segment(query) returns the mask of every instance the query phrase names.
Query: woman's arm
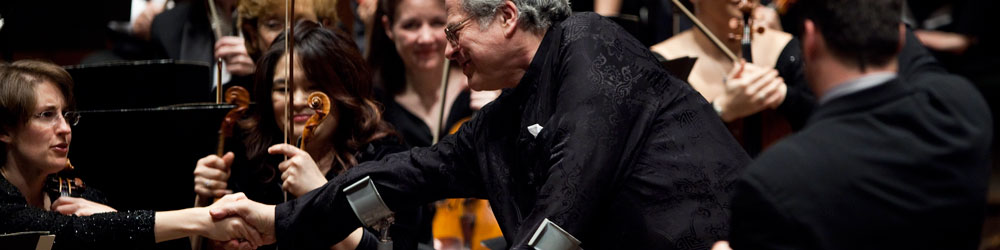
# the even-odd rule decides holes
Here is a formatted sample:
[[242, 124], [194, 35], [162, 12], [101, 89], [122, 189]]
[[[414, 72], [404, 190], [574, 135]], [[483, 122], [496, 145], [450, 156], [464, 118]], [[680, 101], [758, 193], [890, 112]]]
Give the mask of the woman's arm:
[[[196, 235], [202, 236], [217, 240], [246, 239], [253, 243], [258, 245], [262, 243], [258, 232], [238, 218], [229, 218], [216, 221], [211, 218], [208, 208], [192, 208], [180, 210], [160, 212], [155, 212], [153, 230], [155, 243]], [[113, 225], [114, 220], [119, 219], [130, 220], [130, 214], [107, 214], [105, 220], [100, 217], [88, 217], [93, 214], [116, 212], [113, 208], [81, 198], [61, 197], [53, 204], [53, 210], [68, 216], [70, 218], [57, 218], [56, 221], [65, 220], [90, 220], [96, 230], [103, 225]], [[111, 229], [112, 233], [117, 233], [118, 230]], [[218, 202], [223, 204], [229, 200]], [[102, 245], [100, 241], [97, 245]]]
[[210, 209], [232, 201], [232, 199], [222, 199], [209, 207], [191, 208], [186, 209], [162, 212], [156, 212], [154, 227], [155, 242], [159, 242], [197, 235], [220, 241], [228, 241], [234, 239], [240, 239], [249, 241], [252, 245], [259, 246], [266, 244], [258, 231], [238, 217], [233, 217], [217, 220], [213, 220], [209, 212]]

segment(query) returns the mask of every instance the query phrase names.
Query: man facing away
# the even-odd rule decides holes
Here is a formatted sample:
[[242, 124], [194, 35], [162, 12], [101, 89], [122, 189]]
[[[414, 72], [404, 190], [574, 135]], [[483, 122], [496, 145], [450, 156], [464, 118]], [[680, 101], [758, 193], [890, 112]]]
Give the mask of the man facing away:
[[991, 138], [991, 119], [986, 105], [978, 92], [965, 79], [938, 72], [916, 72], [902, 79], [896, 76], [897, 56], [903, 40], [903, 27], [900, 23], [901, 2], [897, 0], [808, 0], [795, 5], [806, 17], [802, 22], [802, 45], [807, 79], [819, 98], [819, 105], [803, 130], [770, 148], [751, 165], [738, 184], [732, 207], [731, 247], [738, 250], [745, 249], [977, 249], [983, 219], [988, 175], [988, 154]]

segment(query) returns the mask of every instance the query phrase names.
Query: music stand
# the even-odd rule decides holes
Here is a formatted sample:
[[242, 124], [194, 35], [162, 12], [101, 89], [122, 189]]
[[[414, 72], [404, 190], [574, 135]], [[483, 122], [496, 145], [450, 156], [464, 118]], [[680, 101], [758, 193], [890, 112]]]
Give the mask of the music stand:
[[[73, 139], [69, 156], [79, 175], [89, 187], [97, 189], [105, 194], [111, 206], [119, 210], [149, 210], [164, 211], [191, 207], [193, 196], [193, 170], [198, 159], [216, 152], [219, 127], [224, 116], [233, 106], [211, 104], [215, 99], [210, 87], [209, 65], [168, 60], [158, 60], [74, 66], [67, 67], [75, 82], [74, 90], [77, 107], [81, 114], [81, 121], [73, 130]], [[184, 248], [189, 245], [185, 238], [157, 248]]]

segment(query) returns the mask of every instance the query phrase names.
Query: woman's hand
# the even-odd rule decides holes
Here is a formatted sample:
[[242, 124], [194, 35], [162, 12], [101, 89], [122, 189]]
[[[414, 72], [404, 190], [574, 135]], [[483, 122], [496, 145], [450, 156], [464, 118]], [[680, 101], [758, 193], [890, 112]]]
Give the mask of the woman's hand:
[[227, 71], [232, 75], [243, 76], [253, 74], [255, 69], [255, 65], [248, 53], [245, 45], [245, 41], [242, 37], [230, 36], [224, 36], [219, 39], [214, 46], [215, 52], [215, 58], [220, 58], [225, 62]]
[[712, 250], [732, 250], [732, 249], [729, 245], [728, 241], [717, 241], [713, 246], [711, 249]]
[[89, 216], [94, 214], [110, 212], [116, 212], [118, 211], [103, 204], [98, 203], [81, 198], [77, 198], [64, 196], [65, 197], [59, 197], [51, 206], [51, 210], [59, 212], [61, 214], [66, 215]]
[[287, 144], [272, 145], [268, 150], [269, 154], [282, 154], [288, 157], [288, 160], [282, 162], [277, 166], [281, 172], [282, 185], [283, 189], [291, 193], [296, 196], [301, 196], [310, 191], [324, 185], [327, 181], [325, 177], [310, 154], [291, 145]]
[[204, 199], [223, 197], [233, 191], [226, 189], [231, 167], [234, 157], [234, 153], [230, 152], [221, 157], [214, 155], [210, 155], [198, 160], [194, 173], [195, 192]]
[[[253, 226], [261, 235], [262, 244], [257, 244], [257, 246], [274, 243], [276, 239], [274, 221], [275, 209], [275, 205], [267, 205], [255, 202], [246, 198], [243, 193], [235, 193], [237, 194], [228, 195], [224, 197], [211, 206], [209, 208], [212, 218], [219, 220], [233, 218], [241, 218], [246, 222]], [[226, 247], [227, 249], [242, 248], [242, 243], [235, 241], [230, 241]]]
[[744, 61], [735, 65], [733, 70], [725, 80], [725, 94], [712, 101], [724, 122], [728, 122], [754, 114], [769, 108], [775, 108], [783, 102], [787, 89], [785, 83], [776, 70], [762, 67]]
[[225, 249], [240, 249], [255, 248], [262, 245], [269, 244], [274, 242], [273, 237], [268, 235], [264, 235], [251, 224], [247, 222], [242, 218], [237, 216], [215, 219], [211, 215], [209, 211], [240, 202], [245, 202], [246, 198], [243, 194], [226, 196], [220, 199], [202, 211], [207, 218], [207, 222], [199, 234], [213, 240], [226, 241]]

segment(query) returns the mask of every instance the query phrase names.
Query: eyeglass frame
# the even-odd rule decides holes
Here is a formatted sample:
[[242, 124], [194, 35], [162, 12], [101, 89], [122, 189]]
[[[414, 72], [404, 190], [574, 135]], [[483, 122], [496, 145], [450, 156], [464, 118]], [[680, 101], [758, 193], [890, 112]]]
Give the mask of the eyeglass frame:
[[[80, 112], [72, 111], [65, 111], [61, 113], [58, 113], [61, 119], [71, 126], [75, 126], [79, 123], [81, 116]], [[32, 115], [32, 118], [37, 119], [48, 125], [55, 125], [57, 120], [56, 121], [55, 116], [49, 117], [45, 117], [44, 114], [49, 112], [54, 113], [58, 112], [52, 111], [42, 111]]]
[[447, 26], [444, 31], [446, 36], [446, 38], [452, 47], [458, 48], [458, 33], [460, 30], [465, 28], [472, 19], [471, 15], [470, 17], [465, 18], [464, 20], [460, 21], [456, 24], [450, 25]]

